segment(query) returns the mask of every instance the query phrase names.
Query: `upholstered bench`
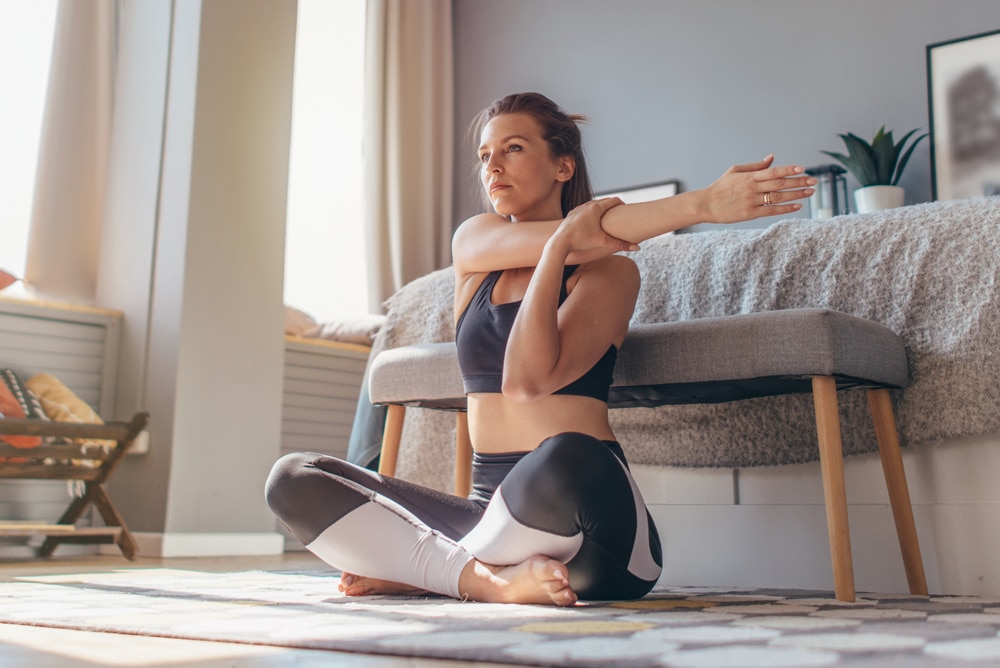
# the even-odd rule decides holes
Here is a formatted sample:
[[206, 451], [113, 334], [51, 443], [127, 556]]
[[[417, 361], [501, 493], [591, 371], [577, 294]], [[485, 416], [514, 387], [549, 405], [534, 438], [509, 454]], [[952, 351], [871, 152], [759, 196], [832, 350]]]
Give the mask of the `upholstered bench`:
[[[899, 337], [887, 328], [861, 318], [825, 309], [791, 309], [676, 322], [635, 325], [631, 328], [620, 351], [608, 403], [611, 408], [647, 407], [671, 404], [718, 403], [763, 396], [811, 392], [813, 396], [836, 596], [848, 602], [855, 598], [837, 395], [838, 390], [866, 389], [910, 591], [915, 594], [928, 594], [888, 389], [905, 387], [910, 382], [906, 351]], [[457, 411], [456, 494], [467, 495], [470, 486], [471, 448], [465, 416], [465, 398], [454, 342], [413, 345], [382, 351], [368, 370], [371, 402], [388, 406], [379, 472], [394, 475], [406, 406]]]

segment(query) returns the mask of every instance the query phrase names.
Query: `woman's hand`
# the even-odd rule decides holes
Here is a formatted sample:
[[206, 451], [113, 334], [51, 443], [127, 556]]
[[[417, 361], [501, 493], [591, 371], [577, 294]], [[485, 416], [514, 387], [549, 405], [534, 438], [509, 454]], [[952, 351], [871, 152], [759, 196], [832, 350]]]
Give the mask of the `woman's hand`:
[[580, 254], [587, 262], [622, 251], [639, 251], [639, 245], [607, 235], [601, 225], [601, 219], [606, 212], [623, 203], [618, 197], [592, 200], [574, 208], [567, 215], [551, 238], [550, 244], [558, 244], [567, 255], [572, 252]]
[[800, 209], [802, 204], [795, 201], [808, 197], [814, 193], [813, 187], [817, 182], [815, 178], [802, 175], [804, 170], [801, 166], [789, 166], [771, 167], [775, 157], [771, 155], [762, 160], [754, 163], [733, 166], [716, 181], [704, 190], [706, 211], [705, 222], [731, 223], [768, 216], [789, 214]]

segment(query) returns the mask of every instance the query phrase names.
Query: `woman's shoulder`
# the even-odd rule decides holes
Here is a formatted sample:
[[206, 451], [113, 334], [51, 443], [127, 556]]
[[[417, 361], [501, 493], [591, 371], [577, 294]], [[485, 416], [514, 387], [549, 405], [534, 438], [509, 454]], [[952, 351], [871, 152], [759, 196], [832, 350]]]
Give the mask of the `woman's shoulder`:
[[462, 222], [454, 231], [451, 242], [453, 259], [457, 265], [461, 265], [467, 256], [481, 252], [480, 248], [482, 239], [485, 232], [500, 225], [509, 224], [508, 220], [495, 213], [479, 213]]
[[511, 223], [508, 219], [494, 212], [485, 212], [471, 216], [458, 225], [456, 229], [456, 236], [464, 231], [474, 230], [486, 226], [493, 226], [507, 224]]

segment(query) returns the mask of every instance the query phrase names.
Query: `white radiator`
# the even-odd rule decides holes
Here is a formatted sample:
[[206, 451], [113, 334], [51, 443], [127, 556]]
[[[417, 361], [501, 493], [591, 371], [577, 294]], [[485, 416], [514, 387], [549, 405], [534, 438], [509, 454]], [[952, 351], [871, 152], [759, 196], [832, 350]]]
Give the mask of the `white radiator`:
[[[281, 454], [307, 451], [327, 454], [345, 458], [364, 372], [371, 349], [359, 345], [287, 336], [285, 346]], [[302, 550], [301, 544], [280, 527], [286, 538], [286, 550]]]

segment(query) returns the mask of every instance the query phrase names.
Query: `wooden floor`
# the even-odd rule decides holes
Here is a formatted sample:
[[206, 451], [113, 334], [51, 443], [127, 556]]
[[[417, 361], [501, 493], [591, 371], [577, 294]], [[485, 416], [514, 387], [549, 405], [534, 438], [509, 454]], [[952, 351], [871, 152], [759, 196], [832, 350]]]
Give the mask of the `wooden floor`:
[[[231, 643], [195, 641], [52, 629], [20, 625], [0, 624], [0, 665], [21, 668], [86, 668], [90, 666], [135, 666], [193, 668], [249, 667], [254, 668], [318, 667], [391, 668], [494, 668], [495, 664], [400, 658], [244, 645]], [[212, 572], [272, 568], [277, 569], [326, 568], [309, 553], [293, 553], [278, 557], [255, 557], [184, 559], [139, 559], [129, 562], [118, 556], [59, 557], [58, 553], [54, 558], [33, 560], [0, 560], [0, 581], [8, 581], [23, 576], [100, 572], [125, 569], [159, 568], [191, 569]]]

